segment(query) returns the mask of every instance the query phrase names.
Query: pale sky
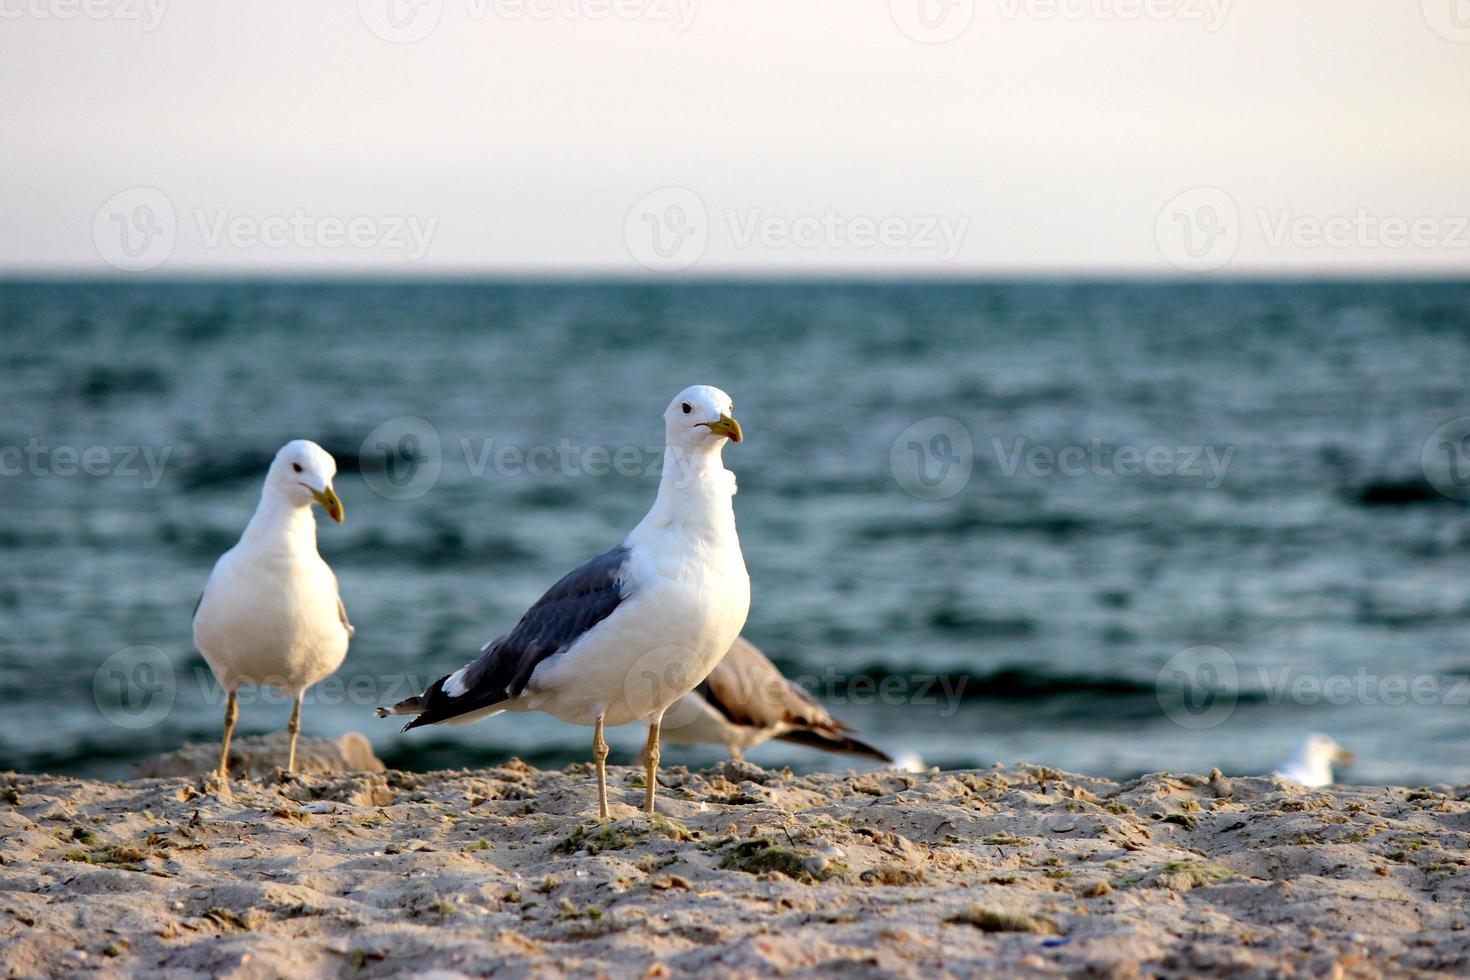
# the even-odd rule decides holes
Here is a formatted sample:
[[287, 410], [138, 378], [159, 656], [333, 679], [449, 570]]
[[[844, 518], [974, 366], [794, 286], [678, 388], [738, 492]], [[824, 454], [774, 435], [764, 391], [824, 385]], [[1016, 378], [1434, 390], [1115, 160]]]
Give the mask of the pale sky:
[[183, 3], [176, 0], [0, 0], [1, 271], [100, 274], [260, 273], [724, 275], [1109, 273], [1218, 275], [1470, 272], [1470, 0], [330, 0]]

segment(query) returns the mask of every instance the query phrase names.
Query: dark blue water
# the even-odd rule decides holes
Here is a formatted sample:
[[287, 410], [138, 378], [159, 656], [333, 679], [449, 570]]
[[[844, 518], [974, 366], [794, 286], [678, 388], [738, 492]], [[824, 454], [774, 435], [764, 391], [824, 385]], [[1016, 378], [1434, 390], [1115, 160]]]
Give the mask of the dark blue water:
[[[5, 360], [0, 467], [0, 767], [125, 776], [129, 763], [189, 740], [217, 738], [220, 701], [190, 640], [190, 611], [212, 564], [249, 519], [268, 458], [288, 438], [315, 438], [338, 456], [347, 524], [321, 526], [321, 551], [335, 567], [358, 632], [341, 678], [307, 703], [308, 733], [366, 732], [389, 763], [411, 768], [474, 765], [518, 755], [543, 765], [586, 758], [589, 732], [534, 715], [401, 735], [370, 708], [460, 665], [571, 565], [615, 543], [652, 501], [663, 405], [688, 382], [715, 383], [731, 392], [749, 440], [725, 454], [741, 483], [736, 510], [754, 590], [748, 635], [877, 743], [947, 766], [1027, 761], [1115, 776], [1153, 769], [1265, 770], [1305, 731], [1323, 730], [1359, 751], [1350, 779], [1404, 783], [1469, 782], [1470, 514], [1460, 500], [1466, 439], [1453, 421], [1470, 415], [1470, 284], [285, 284], [0, 284]], [[244, 706], [246, 732], [283, 728], [289, 708], [273, 698]], [[775, 744], [754, 758], [809, 768], [842, 762]], [[639, 731], [613, 731], [615, 752], [632, 753]], [[669, 748], [667, 761], [705, 762], [715, 754]]]

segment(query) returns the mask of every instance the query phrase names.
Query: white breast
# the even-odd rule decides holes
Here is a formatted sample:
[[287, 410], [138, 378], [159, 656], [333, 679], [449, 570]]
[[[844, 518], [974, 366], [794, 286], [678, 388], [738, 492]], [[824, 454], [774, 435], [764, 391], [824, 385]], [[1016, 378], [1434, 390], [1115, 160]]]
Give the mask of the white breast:
[[295, 691], [311, 686], [337, 669], [345, 658], [349, 636], [340, 619], [337, 586], [330, 568], [316, 555], [271, 553], [250, 555], [238, 546], [222, 556], [211, 575], [194, 622], [195, 643], [223, 686], [230, 688], [245, 680]]

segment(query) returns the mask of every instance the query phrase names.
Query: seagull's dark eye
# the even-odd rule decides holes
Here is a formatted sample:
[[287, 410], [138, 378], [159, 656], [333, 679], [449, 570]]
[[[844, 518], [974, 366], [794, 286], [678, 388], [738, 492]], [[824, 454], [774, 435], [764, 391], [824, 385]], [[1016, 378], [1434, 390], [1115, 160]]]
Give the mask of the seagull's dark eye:
[[682, 403], [681, 407], [684, 414], [689, 414], [692, 412], [692, 408], [689, 403]]
[[301, 473], [303, 470], [302, 466], [299, 463], [293, 462], [292, 465], [293, 470], [297, 473]]

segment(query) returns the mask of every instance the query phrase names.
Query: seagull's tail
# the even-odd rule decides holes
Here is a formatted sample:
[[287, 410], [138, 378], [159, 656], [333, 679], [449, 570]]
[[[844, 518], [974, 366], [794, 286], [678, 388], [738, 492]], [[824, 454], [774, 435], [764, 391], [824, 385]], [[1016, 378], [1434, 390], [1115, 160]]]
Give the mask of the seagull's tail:
[[376, 709], [376, 713], [379, 718], [386, 718], [393, 715], [416, 715], [422, 713], [426, 704], [424, 695], [417, 695], [398, 702], [391, 707], [380, 707]]
[[807, 728], [793, 730], [776, 737], [780, 740], [832, 752], [854, 755], [869, 758], [886, 763], [894, 761], [889, 755], [878, 749], [844, 733], [828, 729], [818, 728]]
[[504, 711], [503, 703], [507, 700], [503, 693], [495, 691], [479, 693], [466, 690], [460, 680], [468, 666], [464, 669], [435, 681], [423, 694], [405, 699], [389, 708], [379, 707], [376, 711], [378, 717], [385, 718], [394, 715], [415, 715], [403, 728], [404, 732], [426, 725], [438, 724], [463, 725]]

